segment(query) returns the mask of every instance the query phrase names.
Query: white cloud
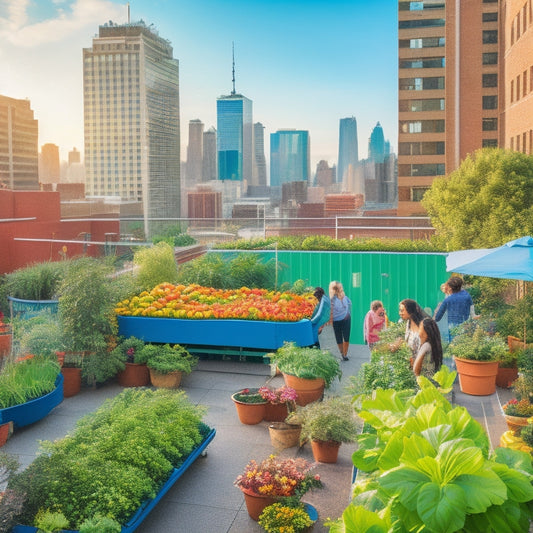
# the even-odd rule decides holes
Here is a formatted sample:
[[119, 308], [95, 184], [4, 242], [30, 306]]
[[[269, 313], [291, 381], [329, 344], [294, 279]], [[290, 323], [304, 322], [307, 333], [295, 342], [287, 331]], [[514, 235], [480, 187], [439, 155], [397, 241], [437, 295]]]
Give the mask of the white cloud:
[[28, 17], [27, 12], [29, 0], [6, 0], [8, 18], [0, 18], [0, 40], [13, 46], [24, 48], [36, 48], [49, 43], [60, 42], [76, 34], [81, 30], [88, 27], [94, 28], [110, 19], [120, 23], [124, 23], [127, 16], [126, 6], [117, 4], [107, 0], [76, 0], [72, 3], [71, 12], [67, 12], [63, 9], [58, 9], [55, 18], [45, 20], [32, 24], [27, 24]]

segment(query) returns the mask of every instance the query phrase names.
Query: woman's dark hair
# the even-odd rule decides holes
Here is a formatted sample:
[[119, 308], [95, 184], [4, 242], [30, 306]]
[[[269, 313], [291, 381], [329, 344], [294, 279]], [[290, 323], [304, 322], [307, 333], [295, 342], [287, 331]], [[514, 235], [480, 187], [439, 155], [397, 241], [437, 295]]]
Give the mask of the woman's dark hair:
[[429, 316], [420, 306], [415, 300], [409, 299], [404, 299], [399, 303], [402, 304], [409, 315], [409, 319], [413, 322], [418, 326], [423, 319]]
[[450, 279], [446, 282], [448, 286], [449, 286], [453, 293], [455, 293], [459, 292], [462, 288], [463, 283], [463, 279], [457, 276], [453, 276], [449, 278]]
[[440, 332], [436, 321], [429, 317], [425, 317], [422, 322], [422, 325], [427, 335], [427, 340], [431, 347], [431, 355], [432, 361], [435, 366], [435, 370], [438, 371], [442, 365], [443, 357], [443, 353]]
[[321, 299], [325, 294], [325, 292], [323, 288], [321, 287], [316, 287], [314, 292], [314, 296], [320, 301]]

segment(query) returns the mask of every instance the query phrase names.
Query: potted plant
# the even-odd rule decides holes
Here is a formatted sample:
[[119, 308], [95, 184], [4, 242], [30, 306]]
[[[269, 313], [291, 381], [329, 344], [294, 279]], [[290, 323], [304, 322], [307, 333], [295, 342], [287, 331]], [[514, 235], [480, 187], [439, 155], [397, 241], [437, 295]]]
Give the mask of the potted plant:
[[166, 344], [162, 345], [146, 344], [140, 351], [139, 357], [143, 360], [147, 360], [147, 364], [150, 374], [150, 378], [152, 385], [156, 387], [173, 388], [179, 387], [183, 374], [190, 374], [197, 363], [198, 358], [189, 353], [183, 346]]
[[514, 398], [506, 402], [502, 407], [509, 430], [513, 431], [516, 436], [520, 435], [521, 431], [528, 423], [528, 418], [533, 417], [533, 405], [528, 398], [523, 398], [519, 400]]
[[147, 365], [147, 358], [148, 353], [143, 351], [145, 344], [142, 340], [132, 336], [126, 339], [119, 341], [118, 345], [114, 348], [113, 352], [121, 357], [124, 363], [124, 369], [117, 374], [119, 384], [124, 387], [133, 387], [146, 386], [150, 384], [150, 374]]
[[498, 372], [496, 378], [496, 386], [503, 388], [510, 388], [515, 380], [518, 378], [518, 363], [517, 365], [518, 356], [517, 352], [508, 350], [500, 355], [497, 360], [498, 362]]
[[280, 533], [287, 532], [300, 533], [308, 530], [314, 523], [317, 519], [316, 509], [308, 504], [300, 503], [293, 505], [286, 505], [282, 503], [275, 503], [264, 508], [258, 520], [259, 525], [268, 533]]
[[235, 393], [230, 397], [234, 403], [240, 422], [244, 424], [251, 425], [257, 424], [263, 420], [265, 416], [267, 401], [257, 388], [246, 388]]
[[340, 378], [342, 374], [338, 360], [331, 352], [317, 348], [305, 347], [299, 347], [292, 343], [287, 342], [275, 352], [268, 355], [284, 376], [285, 384], [295, 390], [297, 394], [296, 404], [302, 406], [321, 398], [325, 389], [330, 387], [335, 378]]
[[347, 443], [356, 441], [359, 428], [351, 402], [347, 397], [329, 397], [320, 402], [314, 402], [301, 408], [302, 423], [301, 440], [310, 439], [314, 458], [317, 462], [333, 463], [337, 461], [338, 453], [341, 443]]
[[82, 383], [82, 370], [84, 362], [84, 352], [57, 352], [57, 356], [61, 363], [61, 374], [63, 375], [64, 381], [63, 387], [64, 389], [64, 397], [68, 398], [76, 395], [80, 392]]
[[12, 337], [11, 325], [4, 322], [4, 314], [0, 310], [0, 358], [7, 356], [11, 353]]
[[303, 458], [282, 458], [271, 454], [265, 459], [258, 463], [253, 459], [247, 464], [242, 474], [237, 477], [234, 483], [243, 493], [248, 512], [251, 518], [256, 521], [265, 507], [285, 498], [289, 498], [293, 502], [299, 501], [304, 494], [313, 488], [321, 487], [322, 483], [318, 474], [312, 475], [312, 465]]
[[458, 372], [461, 391], [467, 394], [476, 395], [489, 395], [494, 393], [496, 389], [496, 377], [498, 370], [498, 359], [506, 354], [508, 350], [505, 343], [498, 334], [490, 335], [478, 325], [469, 320], [457, 328], [458, 332], [446, 349], [454, 358]]
[[292, 387], [284, 386], [273, 389], [267, 386], [260, 387], [258, 391], [264, 399], [268, 402], [266, 406], [264, 420], [271, 422], [283, 422], [287, 416], [289, 411], [294, 409], [297, 396], [296, 392]]
[[7, 488], [11, 476], [15, 474], [20, 465], [19, 461], [15, 457], [0, 451], [0, 488], [2, 488], [2, 492], [0, 492], [0, 531], [5, 532], [10, 531], [15, 522], [15, 518], [22, 509], [25, 501], [25, 494], [11, 489]]
[[35, 521], [35, 525], [38, 529], [38, 533], [58, 533], [64, 529], [68, 528], [69, 523], [63, 513], [59, 512], [53, 512], [49, 510], [41, 510], [37, 515]]

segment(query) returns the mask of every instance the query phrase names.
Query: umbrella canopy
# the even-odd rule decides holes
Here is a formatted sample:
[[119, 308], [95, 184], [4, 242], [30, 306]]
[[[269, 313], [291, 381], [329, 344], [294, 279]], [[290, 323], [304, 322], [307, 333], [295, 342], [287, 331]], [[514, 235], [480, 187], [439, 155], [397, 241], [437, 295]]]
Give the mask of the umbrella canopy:
[[509, 242], [498, 248], [466, 250], [449, 253], [446, 260], [447, 271], [451, 272], [497, 278], [533, 281], [533, 239], [530, 235]]

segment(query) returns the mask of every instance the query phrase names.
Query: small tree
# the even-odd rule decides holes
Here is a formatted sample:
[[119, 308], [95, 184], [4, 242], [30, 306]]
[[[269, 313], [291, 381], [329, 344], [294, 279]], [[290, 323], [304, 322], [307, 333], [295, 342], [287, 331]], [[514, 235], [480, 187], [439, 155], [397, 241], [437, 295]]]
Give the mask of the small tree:
[[476, 151], [462, 162], [458, 169], [445, 177], [435, 179], [431, 187], [426, 193], [421, 204], [427, 209], [433, 225], [437, 231], [437, 239], [446, 244], [447, 249], [486, 248], [499, 246], [510, 240], [533, 234], [533, 156], [502, 149], [487, 148]]
[[149, 248], [143, 248], [135, 252], [134, 258], [134, 262], [139, 268], [137, 275], [137, 281], [141, 288], [146, 290], [150, 290], [157, 285], [164, 282], [174, 283], [177, 279], [177, 266], [173, 249], [168, 243], [162, 241]]

